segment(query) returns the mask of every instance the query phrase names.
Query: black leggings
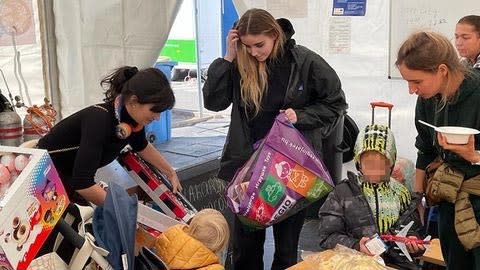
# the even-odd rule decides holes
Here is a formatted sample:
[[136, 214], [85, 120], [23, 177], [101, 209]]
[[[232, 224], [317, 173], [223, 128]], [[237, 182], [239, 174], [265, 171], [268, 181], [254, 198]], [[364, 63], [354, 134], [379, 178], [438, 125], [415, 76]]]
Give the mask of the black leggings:
[[[235, 217], [234, 231], [233, 236], [233, 265], [235, 270], [241, 270], [245, 269], [252, 270], [264, 270], [264, 265], [263, 260], [265, 236], [265, 229], [253, 231], [247, 231], [238, 218]], [[299, 236], [305, 219], [306, 209], [303, 210], [273, 226], [273, 231], [275, 243], [275, 250], [273, 263], [271, 269], [276, 270], [285, 269], [297, 263], [298, 248]]]
[[[476, 270], [480, 269], [480, 247], [477, 247], [471, 250], [466, 251], [458, 238], [455, 228], [454, 221], [455, 211], [453, 203], [443, 202], [439, 206], [439, 220], [438, 224], [440, 240], [443, 256], [446, 262], [448, 270]], [[471, 195], [470, 198], [478, 223], [480, 220], [480, 197]]]

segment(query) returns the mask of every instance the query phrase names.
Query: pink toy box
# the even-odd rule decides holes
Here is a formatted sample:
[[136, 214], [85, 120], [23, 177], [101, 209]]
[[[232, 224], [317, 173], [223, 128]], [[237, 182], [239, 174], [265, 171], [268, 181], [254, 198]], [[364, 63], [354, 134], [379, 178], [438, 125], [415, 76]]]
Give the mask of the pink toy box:
[[67, 195], [56, 170], [46, 150], [0, 146], [0, 263], [1, 269], [26, 269], [41, 247], [64, 211], [69, 202]]

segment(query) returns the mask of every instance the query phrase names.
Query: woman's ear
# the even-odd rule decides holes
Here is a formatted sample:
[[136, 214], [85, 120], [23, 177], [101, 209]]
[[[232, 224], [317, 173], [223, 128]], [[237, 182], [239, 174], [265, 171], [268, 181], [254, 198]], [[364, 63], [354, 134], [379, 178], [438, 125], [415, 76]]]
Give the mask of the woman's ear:
[[448, 75], [449, 70], [447, 66], [448, 65], [442, 64], [441, 63], [438, 67], [438, 72], [442, 73], [440, 74], [444, 76]]
[[136, 95], [132, 95], [128, 98], [129, 99], [124, 101], [126, 105], [127, 103], [130, 104], [137, 104], [138, 102], [138, 97]]

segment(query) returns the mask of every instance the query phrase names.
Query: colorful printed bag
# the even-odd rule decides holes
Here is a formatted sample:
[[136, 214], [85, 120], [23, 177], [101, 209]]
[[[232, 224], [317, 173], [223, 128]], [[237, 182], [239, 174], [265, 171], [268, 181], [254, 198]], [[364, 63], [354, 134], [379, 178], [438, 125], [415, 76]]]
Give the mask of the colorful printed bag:
[[226, 198], [229, 208], [235, 213], [245, 225], [254, 228], [265, 228], [282, 220], [305, 208], [306, 206], [328, 194], [333, 188], [333, 183], [325, 166], [298, 130], [297, 131], [282, 112], [277, 117], [267, 136], [263, 139], [254, 153], [244, 166], [238, 170], [226, 190]]

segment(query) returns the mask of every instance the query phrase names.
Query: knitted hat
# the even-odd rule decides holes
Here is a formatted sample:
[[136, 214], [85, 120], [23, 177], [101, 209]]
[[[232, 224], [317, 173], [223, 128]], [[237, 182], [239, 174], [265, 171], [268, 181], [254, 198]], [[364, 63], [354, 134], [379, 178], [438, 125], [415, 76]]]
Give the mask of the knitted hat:
[[358, 135], [355, 146], [354, 153], [354, 159], [357, 169], [360, 168], [360, 157], [362, 153], [369, 151], [375, 151], [380, 153], [386, 157], [389, 161], [393, 169], [396, 159], [396, 146], [394, 137], [392, 131], [386, 125], [373, 124], [365, 127]]

